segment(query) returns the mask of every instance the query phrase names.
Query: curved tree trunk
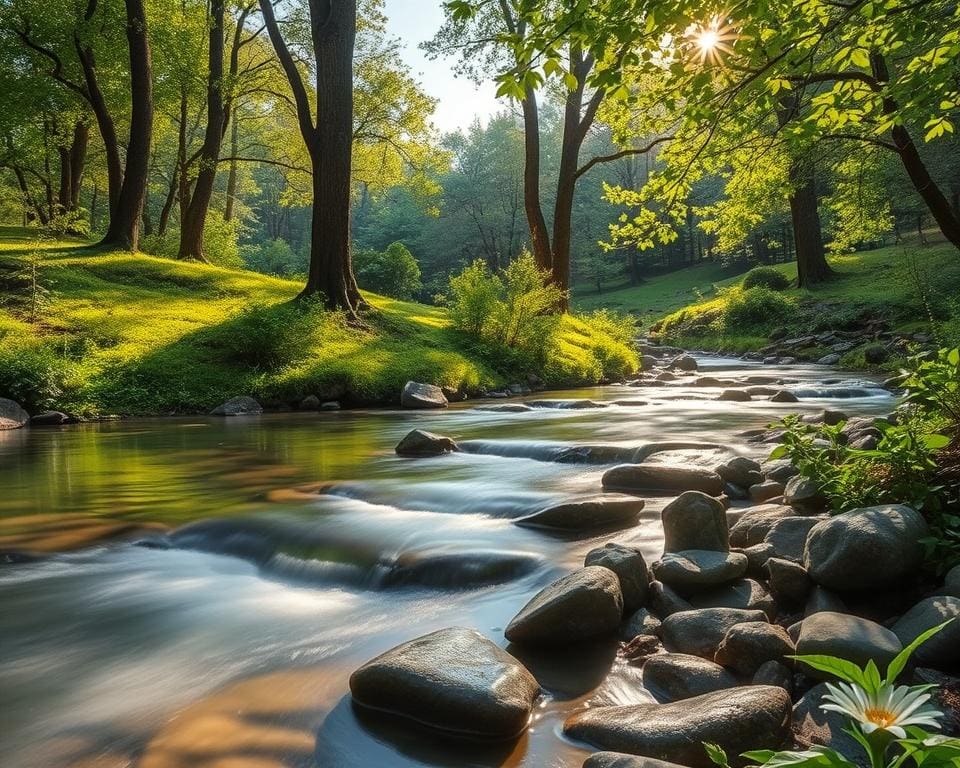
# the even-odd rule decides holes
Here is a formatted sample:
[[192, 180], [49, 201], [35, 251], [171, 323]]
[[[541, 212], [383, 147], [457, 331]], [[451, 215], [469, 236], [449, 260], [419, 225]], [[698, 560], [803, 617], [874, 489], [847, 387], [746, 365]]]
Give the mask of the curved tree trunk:
[[[553, 256], [547, 227], [540, 200], [540, 168], [541, 158], [539, 110], [535, 92], [532, 88], [527, 88], [525, 97], [522, 103], [524, 126], [524, 164], [523, 187], [524, 206], [531, 238], [531, 249], [536, 263], [541, 270], [553, 271]], [[507, 254], [508, 258], [512, 258], [515, 254]]]

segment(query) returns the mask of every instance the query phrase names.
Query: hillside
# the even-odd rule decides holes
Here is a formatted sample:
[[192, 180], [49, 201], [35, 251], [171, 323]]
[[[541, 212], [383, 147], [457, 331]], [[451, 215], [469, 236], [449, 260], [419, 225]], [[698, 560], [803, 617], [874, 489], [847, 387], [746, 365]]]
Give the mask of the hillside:
[[[508, 383], [531, 373], [554, 385], [594, 380], [603, 375], [603, 361], [597, 352], [614, 343], [589, 323], [566, 317], [551, 344], [547, 345], [538, 371], [511, 369], [494, 350], [482, 349], [451, 328], [443, 309], [366, 293], [370, 309], [361, 328], [349, 326], [341, 316], [311, 304], [292, 303], [300, 284], [255, 273], [120, 252], [96, 252], [77, 242], [37, 241], [35, 231], [0, 227], [0, 288], [5, 299], [0, 308], [0, 395], [18, 400], [32, 410], [55, 408], [79, 415], [204, 412], [233, 395], [250, 394], [272, 408], [294, 406], [307, 395], [359, 405], [397, 402], [404, 382], [413, 379], [473, 393]], [[622, 358], [635, 358], [630, 350], [621, 348]], [[36, 266], [37, 291], [31, 277]]]

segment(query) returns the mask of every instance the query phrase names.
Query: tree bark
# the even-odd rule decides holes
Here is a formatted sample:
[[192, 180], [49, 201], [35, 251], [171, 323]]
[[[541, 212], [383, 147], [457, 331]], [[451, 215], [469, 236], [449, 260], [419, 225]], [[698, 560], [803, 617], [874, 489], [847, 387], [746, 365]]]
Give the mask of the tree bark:
[[798, 270], [798, 287], [808, 287], [824, 282], [833, 273], [826, 261], [818, 208], [815, 176], [811, 168], [797, 161], [792, 161], [789, 174], [793, 191], [789, 199]]
[[234, 113], [229, 119], [231, 136], [230, 143], [230, 159], [226, 190], [226, 201], [224, 211], [224, 220], [228, 222], [232, 221], [234, 214], [235, 200], [237, 189], [237, 180], [238, 164], [236, 159], [239, 147], [239, 136], [238, 123], [235, 110]]
[[[541, 157], [539, 111], [535, 90], [527, 88], [522, 107], [524, 126], [524, 163], [523, 186], [524, 207], [530, 232], [531, 248], [536, 264], [541, 270], [553, 271], [553, 259], [549, 235], [541, 204], [540, 181]], [[515, 255], [509, 254], [511, 258]]]
[[93, 50], [88, 46], [84, 46], [75, 37], [75, 45], [83, 73], [87, 97], [92, 109], [105, 150], [107, 171], [109, 210], [112, 217], [119, 201], [124, 174], [120, 151], [120, 146], [115, 123], [107, 105], [105, 96], [100, 88]]
[[123, 181], [109, 228], [100, 245], [135, 251], [138, 245], [140, 219], [147, 185], [152, 134], [153, 106], [151, 66], [151, 58], [146, 17], [143, 0], [125, 0], [131, 83], [131, 120], [126, 165]]
[[76, 211], [79, 207], [82, 182], [85, 169], [87, 152], [89, 143], [89, 125], [83, 120], [75, 122], [72, 142], [70, 148], [70, 156], [69, 160], [71, 170], [70, 174], [71, 184], [69, 194], [69, 211]]
[[204, 227], [212, 195], [223, 137], [225, 133], [227, 116], [223, 98], [224, 72], [224, 0], [211, 0], [208, 52], [207, 117], [204, 139], [199, 158], [200, 166], [192, 195], [181, 222], [179, 253], [178, 258], [206, 261], [203, 246]]

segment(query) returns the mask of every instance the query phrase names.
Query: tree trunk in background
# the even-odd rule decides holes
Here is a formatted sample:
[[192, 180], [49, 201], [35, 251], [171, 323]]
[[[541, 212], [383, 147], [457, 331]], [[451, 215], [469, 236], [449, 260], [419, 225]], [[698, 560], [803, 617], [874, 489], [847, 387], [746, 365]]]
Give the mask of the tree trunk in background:
[[178, 258], [206, 261], [203, 249], [203, 238], [205, 223], [214, 186], [222, 141], [225, 133], [227, 116], [223, 99], [224, 49], [224, 0], [211, 0], [208, 54], [207, 123], [199, 160], [200, 166], [192, 195], [181, 223], [179, 253]]
[[57, 201], [58, 205], [63, 212], [70, 210], [70, 206], [71, 190], [73, 185], [72, 180], [72, 166], [70, 156], [70, 151], [68, 147], [60, 145], [58, 149], [60, 168], [59, 185], [57, 197]]
[[238, 152], [239, 138], [238, 126], [235, 111], [232, 118], [227, 118], [230, 122], [231, 133], [230, 146], [230, 159], [228, 176], [226, 190], [226, 200], [224, 212], [224, 220], [228, 222], [232, 221], [234, 215], [235, 199], [237, 187], [237, 174], [238, 166], [236, 158]]
[[71, 184], [69, 196], [69, 211], [75, 211], [79, 208], [81, 187], [85, 168], [89, 139], [89, 125], [84, 121], [76, 121], [74, 128], [73, 137], [70, 149]]
[[89, 102], [91, 106], [105, 150], [107, 169], [109, 210], [112, 217], [119, 201], [121, 188], [123, 183], [124, 173], [115, 123], [106, 103], [106, 99], [99, 85], [94, 55], [91, 48], [82, 46], [77, 38], [75, 43], [83, 74]]
[[[541, 150], [540, 141], [539, 110], [535, 90], [528, 88], [522, 104], [524, 127], [524, 169], [523, 186], [524, 206], [530, 232], [531, 248], [536, 263], [541, 270], [553, 271], [553, 259], [549, 235], [540, 200], [540, 176]], [[509, 259], [516, 254], [508, 254]]]
[[818, 208], [815, 174], [804, 162], [792, 161], [789, 174], [793, 191], [789, 199], [797, 262], [799, 287], [809, 287], [823, 282], [833, 273], [826, 261]]
[[152, 134], [153, 108], [151, 65], [151, 57], [146, 18], [143, 0], [125, 0], [131, 83], [131, 113], [130, 136], [127, 149], [127, 159], [123, 182], [107, 233], [100, 244], [136, 251], [138, 244], [140, 218], [147, 185]]

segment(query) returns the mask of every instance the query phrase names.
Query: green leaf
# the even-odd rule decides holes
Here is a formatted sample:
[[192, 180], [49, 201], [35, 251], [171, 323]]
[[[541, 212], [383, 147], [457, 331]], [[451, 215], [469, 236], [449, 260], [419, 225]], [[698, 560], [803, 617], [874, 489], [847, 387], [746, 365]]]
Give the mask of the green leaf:
[[867, 664], [864, 670], [865, 677], [869, 684], [867, 691], [873, 693], [878, 691], [882, 684], [881, 677], [877, 666], [873, 659], [870, 659]]
[[827, 655], [795, 655], [787, 657], [801, 662], [819, 671], [828, 673], [844, 681], [854, 683], [862, 687], [867, 688], [869, 684], [863, 670], [853, 662]]
[[914, 651], [927, 640], [938, 633], [945, 627], [956, 619], [951, 619], [922, 633], [900, 652], [888, 666], [885, 681], [887, 683], [893, 683], [903, 670]]
[[727, 754], [723, 748], [716, 744], [704, 742], [703, 745], [711, 761], [722, 768], [729, 768], [729, 762]]

